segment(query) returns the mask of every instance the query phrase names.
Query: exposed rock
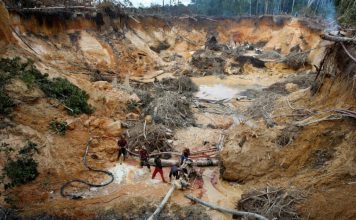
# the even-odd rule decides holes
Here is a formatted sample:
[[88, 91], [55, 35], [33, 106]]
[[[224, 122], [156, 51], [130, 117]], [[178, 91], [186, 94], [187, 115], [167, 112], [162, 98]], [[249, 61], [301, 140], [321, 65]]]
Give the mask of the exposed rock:
[[93, 148], [95, 148], [99, 146], [100, 144], [99, 140], [98, 139], [94, 139], [91, 141], [91, 145], [89, 145]]
[[122, 128], [121, 123], [120, 121], [116, 121], [111, 123], [107, 125], [106, 124], [105, 131], [106, 129], [106, 134], [110, 136], [119, 136], [122, 132]]
[[111, 90], [113, 88], [111, 83], [110, 83], [106, 81], [99, 81], [92, 83], [95, 85], [93, 86], [101, 90]]
[[93, 121], [95, 117], [94, 116], [90, 116], [84, 123], [84, 125], [87, 129], [90, 125], [91, 121]]
[[298, 90], [299, 90], [299, 86], [296, 84], [292, 83], [288, 83], [285, 85], [285, 89], [290, 93], [294, 92]]
[[163, 42], [158, 42], [154, 44], [151, 47], [150, 45], [150, 49], [156, 52], [156, 53], [160, 53], [162, 51], [166, 50], [170, 48], [170, 45], [165, 41], [161, 41]]
[[242, 73], [242, 71], [241, 67], [238, 63], [232, 62], [231, 61], [229, 62], [225, 65], [225, 72], [230, 75], [238, 75]]
[[137, 102], [140, 102], [141, 101], [137, 94], [133, 93], [135, 94], [130, 95], [129, 100]]
[[84, 122], [84, 126], [87, 127], [89, 127], [91, 129], [98, 129], [98, 130], [103, 132], [104, 135], [109, 136], [119, 136], [122, 132], [122, 126], [120, 121], [113, 121], [112, 119], [106, 118], [98, 118], [94, 116], [91, 116], [89, 119]]
[[131, 120], [138, 120], [140, 117], [140, 115], [135, 113], [128, 113], [125, 117], [126, 119]]
[[153, 119], [151, 115], [147, 115], [145, 118], [146, 123], [148, 124], [152, 124], [153, 120]]
[[8, 84], [5, 88], [11, 98], [12, 98], [19, 102], [31, 102], [39, 98], [44, 97], [44, 93], [38, 88], [34, 86], [31, 88], [28, 87], [26, 83], [21, 80], [14, 79], [10, 84]]
[[67, 127], [69, 130], [73, 130], [80, 126], [81, 122], [80, 120], [76, 119], [67, 119], [67, 121], [66, 119]]
[[257, 58], [250, 56], [244, 56], [240, 55], [236, 57], [235, 60], [240, 63], [241, 67], [242, 66], [247, 63], [252, 64], [254, 67], [259, 68], [265, 68], [266, 66], [265, 67], [265, 62]]

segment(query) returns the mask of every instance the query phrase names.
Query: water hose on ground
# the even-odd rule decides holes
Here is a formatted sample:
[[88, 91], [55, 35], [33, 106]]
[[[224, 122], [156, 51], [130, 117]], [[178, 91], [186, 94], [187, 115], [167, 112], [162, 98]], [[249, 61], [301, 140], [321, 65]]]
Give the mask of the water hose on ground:
[[65, 192], [65, 189], [73, 183], [81, 183], [86, 185], [90, 187], [104, 187], [110, 184], [114, 181], [114, 176], [111, 172], [94, 168], [93, 168], [88, 165], [87, 158], [86, 159], [91, 143], [91, 138], [86, 145], [86, 150], [83, 156], [83, 163], [86, 168], [90, 171], [101, 173], [103, 173], [109, 176], [110, 176], [111, 179], [107, 182], [102, 184], [96, 184], [90, 183], [84, 180], [79, 179], [75, 179], [67, 182], [63, 184], [60, 190], [61, 195], [64, 197], [68, 197], [72, 199], [80, 199], [83, 197], [79, 196], [70, 194]]

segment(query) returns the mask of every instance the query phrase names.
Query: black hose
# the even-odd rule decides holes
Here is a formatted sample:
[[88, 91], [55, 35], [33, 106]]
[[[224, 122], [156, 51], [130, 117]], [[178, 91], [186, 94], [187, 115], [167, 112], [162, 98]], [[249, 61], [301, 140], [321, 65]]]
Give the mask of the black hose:
[[91, 139], [90, 139], [87, 144], [85, 153], [84, 154], [83, 159], [83, 163], [86, 168], [90, 171], [96, 172], [103, 173], [109, 176], [110, 176], [111, 180], [106, 183], [102, 184], [93, 184], [88, 182], [84, 180], [77, 179], [69, 181], [63, 184], [60, 190], [61, 196], [64, 197], [68, 197], [72, 199], [82, 199], [82, 197], [80, 196], [73, 195], [65, 192], [65, 189], [70, 185], [73, 183], [81, 183], [86, 185], [90, 187], [104, 187], [110, 184], [114, 181], [114, 176], [111, 172], [103, 170], [96, 169], [91, 167], [87, 164], [87, 160], [86, 158], [90, 147], [91, 141]]

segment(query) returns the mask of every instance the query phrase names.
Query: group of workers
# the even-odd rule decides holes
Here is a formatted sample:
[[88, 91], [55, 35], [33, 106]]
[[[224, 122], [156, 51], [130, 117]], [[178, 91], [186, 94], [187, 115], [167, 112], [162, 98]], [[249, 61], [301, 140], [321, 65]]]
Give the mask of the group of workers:
[[[179, 166], [175, 165], [171, 166], [171, 169], [169, 175], [170, 181], [171, 183], [174, 177], [179, 188], [185, 188], [189, 186], [188, 178], [191, 172], [192, 168], [192, 160], [189, 159], [190, 154], [190, 150], [187, 148], [183, 150], [183, 151], [180, 157]], [[120, 137], [117, 143], [118, 145], [118, 160], [120, 161], [120, 165], [126, 159], [128, 151], [128, 143], [126, 139], [126, 135], [124, 134], [120, 136]], [[154, 164], [155, 168], [152, 174], [152, 180], [159, 173], [161, 177], [163, 182], [166, 183], [163, 172], [163, 168], [161, 158], [161, 154], [155, 154]], [[151, 171], [149, 161], [150, 156], [145, 146], [142, 146], [139, 151], [140, 165], [141, 168], [145, 166]]]

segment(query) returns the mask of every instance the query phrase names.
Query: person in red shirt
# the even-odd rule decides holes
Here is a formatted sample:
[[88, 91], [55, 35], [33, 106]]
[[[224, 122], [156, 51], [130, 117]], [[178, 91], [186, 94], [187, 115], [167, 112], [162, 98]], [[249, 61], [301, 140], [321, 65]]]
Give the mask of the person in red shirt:
[[145, 146], [142, 146], [139, 152], [140, 159], [140, 163], [141, 169], [143, 166], [147, 166], [147, 167], [150, 171], [150, 165], [148, 161], [149, 157], [149, 155], [147, 149], [146, 150]]

